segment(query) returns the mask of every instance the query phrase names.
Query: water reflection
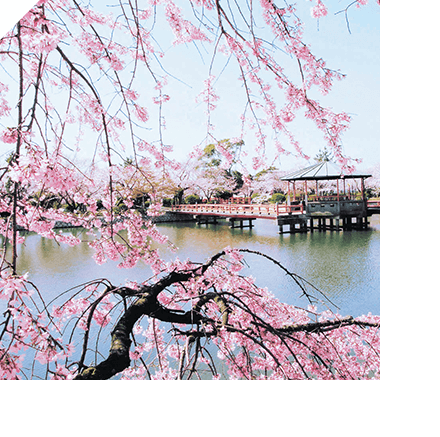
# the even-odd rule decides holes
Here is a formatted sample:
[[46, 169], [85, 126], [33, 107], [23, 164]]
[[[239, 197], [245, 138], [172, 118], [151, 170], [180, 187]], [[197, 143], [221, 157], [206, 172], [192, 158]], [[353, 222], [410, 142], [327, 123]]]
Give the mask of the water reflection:
[[[179, 249], [177, 255], [161, 249], [162, 255], [167, 259], [178, 258], [201, 262], [227, 246], [251, 249], [262, 252], [278, 260], [290, 270], [302, 276], [324, 291], [334, 303], [341, 308], [340, 313], [357, 315], [369, 312], [379, 315], [380, 271], [380, 237], [378, 217], [373, 215], [373, 229], [362, 231], [340, 232], [318, 232], [303, 234], [278, 234], [278, 228], [274, 222], [267, 220], [256, 220], [254, 229], [230, 229], [225, 222], [218, 225], [198, 225], [194, 223], [171, 223], [157, 225]], [[18, 269], [22, 272], [29, 272], [32, 279], [46, 298], [52, 298], [58, 293], [79, 284], [96, 278], [105, 277], [117, 284], [130, 280], [144, 281], [151, 273], [146, 266], [140, 265], [130, 270], [117, 269], [113, 261], [98, 267], [92, 259], [93, 251], [87, 244], [88, 236], [80, 228], [67, 231], [82, 239], [83, 243], [77, 246], [58, 245], [56, 241], [29, 234], [24, 245], [19, 246]], [[255, 255], [246, 255], [248, 266], [244, 272], [255, 277], [259, 285], [267, 287], [281, 300], [296, 304], [300, 303], [292, 281], [277, 267], [267, 260]]]
[[[252, 229], [229, 229], [226, 224], [202, 226], [185, 223], [161, 225], [161, 229], [178, 245], [180, 258], [188, 257], [197, 261], [202, 261], [217, 251], [227, 246], [253, 249], [265, 253], [278, 260], [290, 270], [302, 276], [324, 291], [340, 307], [343, 314], [358, 314], [370, 311], [379, 315], [380, 307], [379, 301], [380, 287], [380, 234], [376, 217], [372, 222], [373, 228], [365, 231], [337, 232], [318, 232], [303, 234], [277, 234], [278, 229], [274, 222], [262, 220], [256, 220], [256, 227]], [[250, 267], [245, 271], [257, 278], [258, 283], [271, 289], [282, 300], [297, 304], [296, 293], [293, 289], [291, 280], [275, 266], [266, 260], [253, 255], [246, 255]]]

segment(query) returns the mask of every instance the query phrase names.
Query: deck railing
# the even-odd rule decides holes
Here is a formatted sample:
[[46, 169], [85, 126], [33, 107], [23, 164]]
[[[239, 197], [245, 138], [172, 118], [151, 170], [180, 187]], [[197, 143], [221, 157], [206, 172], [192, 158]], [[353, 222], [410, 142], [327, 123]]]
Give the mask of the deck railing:
[[185, 204], [183, 205], [176, 205], [172, 207], [172, 211], [184, 213], [199, 214], [209, 214], [227, 216], [241, 215], [253, 217], [264, 216], [276, 217], [281, 215], [296, 214], [304, 214], [303, 204], [297, 205], [273, 204]]
[[320, 196], [313, 195], [309, 195], [308, 198], [308, 202], [330, 202], [345, 201], [349, 201], [362, 200], [359, 196], [355, 195], [340, 194], [338, 197], [336, 194], [332, 194], [334, 195], [318, 195]]
[[367, 200], [367, 207], [370, 208], [380, 208], [380, 200]]

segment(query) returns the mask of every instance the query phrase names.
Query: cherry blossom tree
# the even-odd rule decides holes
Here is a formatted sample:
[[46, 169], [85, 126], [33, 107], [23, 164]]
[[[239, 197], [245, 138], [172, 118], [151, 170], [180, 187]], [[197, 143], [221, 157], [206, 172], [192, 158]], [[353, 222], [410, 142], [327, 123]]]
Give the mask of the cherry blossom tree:
[[369, 190], [371, 195], [374, 196], [379, 196], [380, 198], [380, 164], [376, 164], [375, 166], [369, 169], [368, 170], [369, 174], [373, 176], [367, 180], [366, 186], [367, 190]]
[[[242, 131], [236, 142], [242, 141], [244, 132], [253, 131], [257, 146], [249, 152], [254, 172], [266, 165], [267, 131], [275, 133], [276, 154], [305, 155], [288, 125], [301, 112], [316, 125], [336, 159], [349, 172], [355, 160], [343, 155], [339, 142], [351, 119], [346, 113], [336, 113], [311, 97], [313, 89], [328, 94], [334, 81], [343, 79], [343, 74], [328, 67], [303, 39], [303, 25], [293, 5], [280, 7], [272, 0], [251, 1], [244, 3], [215, 0], [162, 0], [114, 2], [107, 10], [100, 1], [41, 0], [0, 41], [0, 60], [7, 75], [0, 82], [0, 139], [9, 153], [0, 170], [0, 232], [4, 241], [0, 264], [0, 293], [3, 317], [0, 323], [0, 378], [106, 379], [111, 377], [165, 379], [201, 378], [278, 379], [352, 379], [379, 378], [379, 317], [370, 315], [353, 318], [318, 309], [320, 292], [268, 256], [245, 249], [225, 249], [201, 264], [180, 260], [164, 261], [157, 247], [175, 251], [174, 245], [133, 207], [133, 193], [142, 186], [152, 201], [147, 215], [159, 216], [162, 197], [168, 195], [170, 174], [180, 168], [166, 139], [168, 107], [173, 103], [170, 82], [178, 72], [168, 72], [163, 40], [171, 37], [173, 49], [189, 43], [210, 53], [209, 70], [197, 102], [206, 108], [206, 141], [222, 146], [215, 137], [214, 116], [218, 101], [216, 63], [221, 56], [234, 64], [243, 89]], [[26, 242], [25, 230], [67, 245], [89, 244], [97, 265], [113, 259], [121, 269], [143, 263], [151, 268], [152, 276], [141, 283], [112, 284], [107, 278], [76, 285], [50, 302], [28, 274], [17, 269], [18, 247]], [[292, 283], [305, 298], [304, 309], [286, 305], [241, 273], [245, 256], [264, 256], [292, 278]], [[56, 231], [56, 222], [83, 227], [88, 243], [71, 234]], [[317, 0], [310, 11], [316, 19], [327, 15], [326, 2]], [[296, 82], [277, 56], [287, 56], [300, 74]], [[88, 161], [87, 167], [78, 164], [77, 156]], [[366, 6], [367, 0], [357, 0], [355, 6]], [[217, 153], [226, 155], [225, 147], [216, 147]], [[201, 156], [199, 146], [193, 156]]]
[[243, 141], [234, 142], [228, 139], [224, 139], [218, 142], [206, 145], [203, 151], [193, 163], [193, 170], [191, 176], [193, 181], [192, 184], [191, 192], [198, 194], [210, 201], [213, 196], [220, 197], [223, 195], [231, 196], [240, 189], [242, 184], [241, 173], [234, 168], [240, 161], [239, 156], [244, 143]]
[[285, 182], [281, 181], [281, 177], [287, 172], [281, 171], [274, 167], [270, 167], [256, 173], [255, 175], [249, 175], [245, 178], [245, 182], [242, 188], [242, 192], [248, 197], [253, 197], [255, 203], [260, 203], [267, 200], [274, 192], [284, 192], [286, 188]]

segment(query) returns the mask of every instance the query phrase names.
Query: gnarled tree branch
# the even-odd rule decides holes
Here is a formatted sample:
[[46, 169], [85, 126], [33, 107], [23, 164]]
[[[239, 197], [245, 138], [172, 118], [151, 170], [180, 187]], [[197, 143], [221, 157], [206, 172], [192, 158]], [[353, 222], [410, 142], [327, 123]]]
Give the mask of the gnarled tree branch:
[[129, 350], [131, 345], [130, 335], [136, 322], [144, 315], [163, 321], [174, 323], [190, 324], [199, 322], [204, 319], [199, 312], [193, 311], [182, 313], [175, 312], [162, 306], [157, 299], [158, 295], [168, 287], [174, 284], [187, 281], [193, 277], [202, 275], [212, 264], [222, 256], [226, 252], [219, 252], [206, 263], [192, 270], [183, 272], [173, 271], [153, 285], [144, 285], [140, 291], [141, 295], [125, 312], [119, 320], [111, 334], [111, 343], [108, 358], [99, 364], [95, 366], [88, 367], [76, 376], [75, 379], [108, 379], [130, 366]]

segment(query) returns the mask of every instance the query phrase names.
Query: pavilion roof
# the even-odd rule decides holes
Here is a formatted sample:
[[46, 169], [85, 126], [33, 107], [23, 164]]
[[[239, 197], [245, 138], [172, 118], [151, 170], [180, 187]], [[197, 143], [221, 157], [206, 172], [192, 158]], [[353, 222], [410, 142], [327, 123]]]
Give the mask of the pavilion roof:
[[326, 180], [348, 178], [352, 179], [355, 178], [367, 178], [372, 176], [368, 174], [362, 174], [356, 173], [348, 174], [344, 175], [339, 167], [334, 163], [330, 161], [322, 161], [310, 166], [305, 168], [286, 175], [280, 178], [285, 181], [304, 180]]

